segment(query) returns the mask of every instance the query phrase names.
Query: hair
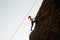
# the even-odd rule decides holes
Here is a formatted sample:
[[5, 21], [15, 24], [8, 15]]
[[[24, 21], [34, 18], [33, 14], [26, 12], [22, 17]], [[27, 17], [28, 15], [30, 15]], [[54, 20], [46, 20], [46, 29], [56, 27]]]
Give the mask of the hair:
[[28, 16], [28, 20], [30, 17], [32, 16]]

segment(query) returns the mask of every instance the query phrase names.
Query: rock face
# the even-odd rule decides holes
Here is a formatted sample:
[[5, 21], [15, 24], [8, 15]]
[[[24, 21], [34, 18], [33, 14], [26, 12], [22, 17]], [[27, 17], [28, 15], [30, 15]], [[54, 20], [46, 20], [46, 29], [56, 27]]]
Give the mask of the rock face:
[[35, 29], [33, 30], [29, 36], [29, 40], [60, 40], [60, 0], [43, 0], [42, 4], [36, 16], [35, 20], [36, 22], [35, 21], [36, 25], [35, 23]]

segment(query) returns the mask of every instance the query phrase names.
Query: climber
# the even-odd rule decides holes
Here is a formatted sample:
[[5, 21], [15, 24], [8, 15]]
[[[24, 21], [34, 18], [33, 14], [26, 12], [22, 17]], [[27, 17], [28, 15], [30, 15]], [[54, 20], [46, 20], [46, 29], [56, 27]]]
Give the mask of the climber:
[[28, 20], [29, 18], [31, 22], [31, 31], [34, 31], [32, 30], [33, 24], [35, 21], [32, 19], [35, 19], [30, 16], [28, 16]]

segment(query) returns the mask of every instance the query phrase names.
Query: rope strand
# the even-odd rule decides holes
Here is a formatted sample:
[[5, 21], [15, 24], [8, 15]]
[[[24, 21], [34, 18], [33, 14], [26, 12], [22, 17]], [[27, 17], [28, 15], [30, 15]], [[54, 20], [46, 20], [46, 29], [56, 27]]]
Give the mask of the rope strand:
[[10, 38], [9, 40], [11, 40], [14, 36], [20, 27], [23, 23], [30, 12], [33, 8], [35, 4], [36, 4], [38, 0], [35, 1], [35, 2], [29, 11], [25, 17], [16, 30]]

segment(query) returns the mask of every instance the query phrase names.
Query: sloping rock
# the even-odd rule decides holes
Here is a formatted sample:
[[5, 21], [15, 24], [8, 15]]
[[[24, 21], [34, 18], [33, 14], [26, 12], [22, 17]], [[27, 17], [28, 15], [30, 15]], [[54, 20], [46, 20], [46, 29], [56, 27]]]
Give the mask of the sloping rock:
[[33, 30], [29, 36], [29, 40], [60, 40], [60, 0], [43, 0], [42, 4], [36, 16], [35, 20], [36, 22], [35, 21], [36, 25], [35, 23], [35, 29]]

